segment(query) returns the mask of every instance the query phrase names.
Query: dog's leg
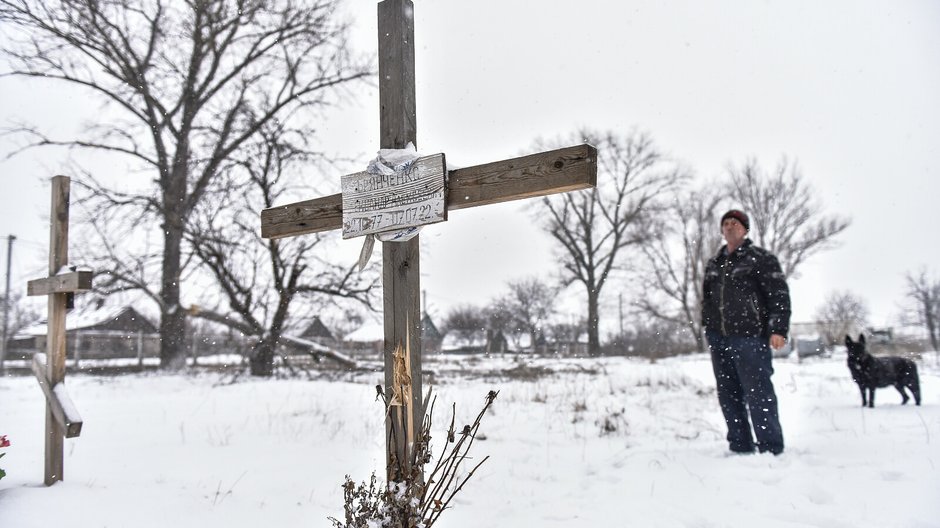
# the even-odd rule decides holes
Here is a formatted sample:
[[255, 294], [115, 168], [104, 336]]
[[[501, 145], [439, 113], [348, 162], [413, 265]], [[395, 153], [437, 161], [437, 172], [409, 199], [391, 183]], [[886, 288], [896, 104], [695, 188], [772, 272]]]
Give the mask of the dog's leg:
[[919, 378], [916, 365], [912, 363], [911, 367], [910, 377], [910, 381], [908, 386], [912, 393], [917, 406], [921, 406], [921, 395], [919, 383]]
[[869, 387], [868, 392], [868, 407], [873, 409], [874, 405], [875, 387]]
[[861, 394], [862, 404], [863, 407], [867, 406], [866, 390], [865, 387], [860, 384], [858, 386]]
[[895, 385], [895, 387], [900, 393], [902, 397], [902, 405], [906, 405], [910, 399], [906, 393], [904, 389], [904, 386], [902, 382], [898, 381]]

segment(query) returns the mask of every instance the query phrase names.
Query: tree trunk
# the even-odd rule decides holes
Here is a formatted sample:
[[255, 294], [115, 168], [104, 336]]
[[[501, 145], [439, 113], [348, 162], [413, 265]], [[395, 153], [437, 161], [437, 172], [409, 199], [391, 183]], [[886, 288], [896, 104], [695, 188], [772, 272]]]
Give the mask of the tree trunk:
[[687, 298], [683, 298], [683, 313], [686, 324], [696, 344], [696, 350], [700, 353], [704, 353], [707, 347], [704, 338], [702, 325], [698, 320], [699, 318], [693, 311], [689, 305], [690, 304]]
[[164, 230], [164, 256], [162, 269], [161, 288], [160, 294], [162, 303], [160, 327], [160, 365], [162, 370], [177, 371], [182, 370], [185, 366], [186, 361], [185, 338], [185, 314], [180, 305], [180, 291], [182, 226], [180, 222], [165, 221]]
[[599, 294], [593, 286], [589, 286], [588, 291], [588, 352], [590, 356], [599, 356], [601, 350], [599, 336]]
[[251, 352], [249, 364], [250, 368], [250, 375], [259, 377], [272, 377], [274, 369], [273, 363], [276, 345], [276, 341], [269, 338], [265, 338], [258, 343]]
[[290, 303], [296, 290], [296, 283], [300, 271], [294, 268], [286, 285], [282, 285], [279, 289], [279, 298], [278, 307], [274, 314], [270, 327], [267, 332], [263, 332], [264, 336], [252, 350], [249, 363], [251, 376], [270, 377], [274, 375], [274, 359], [279, 341], [283, 331], [284, 322], [287, 319]]
[[696, 348], [699, 353], [703, 353], [706, 352], [707, 346], [704, 338], [703, 331], [700, 325], [695, 323], [694, 321], [690, 321], [688, 325], [696, 344]]
[[940, 351], [938, 347], [938, 335], [937, 322], [932, 314], [931, 306], [925, 306], [925, 320], [932, 347], [934, 351]]

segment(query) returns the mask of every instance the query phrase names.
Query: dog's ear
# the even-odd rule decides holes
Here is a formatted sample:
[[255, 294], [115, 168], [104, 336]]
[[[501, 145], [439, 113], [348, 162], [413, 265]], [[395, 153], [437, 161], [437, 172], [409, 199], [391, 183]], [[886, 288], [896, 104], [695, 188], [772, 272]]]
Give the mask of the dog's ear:
[[865, 338], [863, 334], [860, 334], [859, 337], [859, 343], [864, 344], [865, 344]]
[[853, 342], [850, 336], [846, 334], [845, 338], [845, 342], [846, 346], [848, 346], [852, 344]]

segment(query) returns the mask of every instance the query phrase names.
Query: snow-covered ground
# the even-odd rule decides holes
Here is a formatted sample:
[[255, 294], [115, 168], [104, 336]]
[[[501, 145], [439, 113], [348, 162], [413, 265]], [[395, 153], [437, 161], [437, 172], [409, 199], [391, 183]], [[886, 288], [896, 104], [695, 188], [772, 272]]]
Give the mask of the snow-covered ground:
[[[702, 355], [656, 362], [619, 358], [573, 360], [492, 358], [464, 358], [425, 362], [436, 373], [436, 439], [440, 440], [451, 402], [457, 402], [458, 421], [470, 422], [490, 388], [501, 391], [471, 455], [490, 457], [440, 520], [440, 527], [521, 526], [766, 527], [940, 527], [940, 368], [934, 354], [919, 363], [924, 400], [922, 407], [902, 406], [894, 388], [878, 390], [876, 409], [863, 409], [842, 357], [776, 361], [775, 379], [787, 445], [784, 455], [728, 456], [709, 361]], [[164, 376], [143, 374], [115, 376], [69, 375], [68, 389], [85, 422], [80, 438], [66, 440], [65, 481], [50, 488], [43, 486], [43, 399], [35, 379], [25, 376], [0, 378], [0, 432], [12, 442], [0, 464], [9, 476], [0, 481], [0, 527], [138, 528], [159, 527], [329, 527], [327, 516], [342, 517], [341, 483], [347, 473], [359, 482], [384, 471], [383, 416], [373, 390], [380, 374], [354, 374], [338, 380], [230, 380], [218, 374]], [[493, 375], [512, 368], [514, 376]]]

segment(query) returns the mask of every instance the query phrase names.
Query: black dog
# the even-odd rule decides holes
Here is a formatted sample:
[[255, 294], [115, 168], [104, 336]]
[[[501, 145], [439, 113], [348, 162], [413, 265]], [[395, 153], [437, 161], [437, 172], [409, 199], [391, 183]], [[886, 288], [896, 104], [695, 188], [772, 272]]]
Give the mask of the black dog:
[[[920, 405], [921, 399], [918, 374], [916, 364], [908, 359], [894, 356], [879, 358], [874, 357], [865, 350], [865, 339], [863, 335], [859, 335], [859, 340], [855, 343], [848, 334], [845, 339], [848, 354], [847, 363], [853, 379], [858, 385], [861, 393], [863, 406], [874, 407], [874, 399], [875, 389], [892, 385], [901, 393], [903, 399], [902, 404], [906, 404], [910, 399], [903, 388], [907, 387], [913, 395], [916, 405]], [[866, 388], [869, 393], [866, 400]]]

